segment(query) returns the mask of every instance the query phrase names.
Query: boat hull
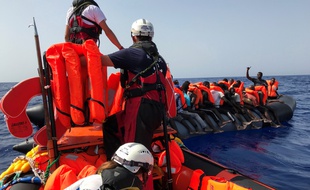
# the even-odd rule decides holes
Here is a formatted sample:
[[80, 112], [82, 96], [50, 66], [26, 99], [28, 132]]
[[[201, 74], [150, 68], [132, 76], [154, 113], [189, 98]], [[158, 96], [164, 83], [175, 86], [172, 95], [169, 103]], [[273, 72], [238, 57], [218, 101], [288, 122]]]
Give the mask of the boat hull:
[[198, 154], [183, 148], [183, 153], [185, 158], [185, 162], [183, 164], [181, 171], [177, 174], [173, 175], [173, 183], [174, 189], [188, 189], [193, 172], [197, 169], [201, 169], [206, 175], [210, 176], [223, 177], [228, 180], [236, 184], [246, 188], [251, 188], [257, 190], [269, 190], [274, 188], [248, 177], [241, 174], [236, 171], [226, 167], [210, 159], [203, 155]]
[[203, 129], [196, 120], [194, 123], [187, 119], [183, 117], [181, 121], [179, 117], [171, 118], [168, 124], [177, 131], [177, 136], [182, 139], [185, 139], [200, 135], [221, 132], [242, 130], [259, 129], [263, 127], [268, 127], [272, 126], [277, 127], [281, 126], [281, 124], [290, 120], [293, 116], [294, 111], [296, 107], [296, 100], [289, 96], [282, 95], [277, 99], [269, 100], [267, 104], [263, 107], [258, 108], [248, 105], [244, 107], [247, 111], [248, 114], [255, 118], [250, 121], [246, 120], [244, 114], [238, 114], [234, 115], [230, 113], [224, 114], [226, 113], [221, 112], [221, 116], [224, 120], [222, 121], [224, 125], [219, 125], [217, 121], [212, 117], [213, 111], [208, 109], [202, 109], [209, 121], [207, 124], [207, 130]]

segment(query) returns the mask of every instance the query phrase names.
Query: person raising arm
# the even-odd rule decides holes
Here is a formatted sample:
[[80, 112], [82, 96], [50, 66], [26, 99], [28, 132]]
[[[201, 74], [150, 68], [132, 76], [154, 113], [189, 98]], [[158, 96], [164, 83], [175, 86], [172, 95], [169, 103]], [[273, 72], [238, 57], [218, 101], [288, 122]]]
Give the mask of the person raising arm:
[[268, 85], [266, 81], [266, 80], [263, 79], [262, 76], [263, 78], [263, 74], [262, 72], [258, 72], [257, 74], [257, 78], [253, 78], [249, 76], [249, 71], [251, 67], [247, 67], [246, 75], [247, 79], [253, 82], [254, 86], [265, 86], [267, 90]]

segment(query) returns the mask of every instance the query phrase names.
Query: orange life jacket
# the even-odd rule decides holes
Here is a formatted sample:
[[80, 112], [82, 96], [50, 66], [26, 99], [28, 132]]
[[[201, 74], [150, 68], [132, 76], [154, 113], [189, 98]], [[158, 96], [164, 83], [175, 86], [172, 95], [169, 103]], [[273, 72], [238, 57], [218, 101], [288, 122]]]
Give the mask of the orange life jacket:
[[277, 97], [277, 91], [279, 82], [276, 80], [275, 80], [273, 84], [271, 84], [271, 80], [267, 80], [268, 88], [268, 97], [274, 98]]
[[268, 95], [267, 94], [267, 90], [265, 86], [255, 86], [255, 90], [257, 91], [261, 91], [263, 95], [263, 99], [261, 100], [264, 106], [266, 104]]
[[[182, 166], [182, 162], [183, 164], [185, 160], [182, 150], [176, 141], [172, 140], [168, 142], [170, 156], [171, 172], [174, 174], [178, 173], [181, 170]], [[165, 150], [163, 145], [162, 142], [161, 143], [160, 140], [158, 141], [153, 142], [153, 147], [154, 145], [158, 146], [157, 148], [162, 152], [156, 153], [158, 152], [154, 153], [154, 155], [158, 160], [158, 161], [157, 165], [167, 172], [166, 162], [167, 164], [166, 157], [166, 150]]]
[[[81, 45], [67, 42], [53, 45], [46, 52], [46, 58], [51, 68], [53, 76], [51, 82], [54, 103], [57, 111], [56, 115], [59, 119], [61, 124], [67, 128], [71, 128], [71, 118], [75, 125], [83, 125], [86, 123], [91, 122], [101, 123], [105, 120], [106, 113], [104, 105], [107, 103], [107, 92], [104, 88], [106, 83], [106, 68], [102, 67], [101, 62], [101, 54], [97, 46], [93, 40], [88, 40]], [[87, 64], [87, 68], [82, 68], [79, 56], [83, 55], [86, 57]], [[85, 101], [88, 101], [89, 114], [88, 116], [85, 106]]]
[[124, 88], [123, 89], [121, 85], [120, 82], [120, 72], [116, 72], [118, 73], [113, 73], [109, 76], [108, 81], [108, 90], [109, 98], [108, 109], [109, 107], [108, 114], [109, 116], [114, 114], [122, 110], [124, 110], [124, 96], [123, 98]]
[[217, 82], [219, 83], [217, 84], [225, 84], [223, 85], [227, 86], [228, 90], [230, 86], [231, 85], [227, 82], [222, 80]]
[[60, 166], [49, 176], [49, 177], [45, 185], [44, 190], [55, 190], [53, 189], [63, 190], [68, 187], [74, 183], [78, 180], [88, 176], [96, 173], [96, 167], [95, 167], [91, 165], [87, 165], [79, 172], [76, 171], [75, 168], [70, 167], [69, 165], [64, 164]]
[[189, 91], [196, 95], [196, 98], [194, 102], [194, 106], [197, 110], [199, 108], [199, 104], [202, 104], [203, 102], [203, 98], [202, 94], [200, 90], [196, 85], [192, 84], [190, 84], [189, 87], [188, 91]]
[[211, 176], [206, 176], [202, 170], [200, 169], [198, 169], [193, 171], [188, 190], [251, 190], [248, 188], [246, 188], [238, 185], [232, 182], [228, 181], [224, 178], [223, 177]]
[[174, 87], [174, 85], [172, 79], [172, 75], [169, 67], [167, 65], [167, 70], [165, 80], [164, 82], [165, 90], [166, 103], [167, 115], [171, 118], [176, 117], [177, 113], [176, 104], [173, 87]]
[[87, 98], [90, 112], [89, 122], [93, 123], [103, 123], [105, 119], [106, 115], [105, 105], [106, 101], [107, 94], [107, 90], [105, 85], [107, 84], [107, 68], [102, 66], [101, 61], [101, 54], [97, 45], [93, 40], [88, 40], [82, 44], [83, 49], [83, 53], [87, 59], [87, 66], [89, 82], [89, 86], [90, 96]]
[[236, 81], [231, 82], [233, 83], [228, 82], [229, 86], [229, 88], [234, 87], [232, 86], [238, 82]]
[[77, 177], [78, 173], [71, 167], [67, 165], [61, 165], [50, 175], [45, 185], [44, 190], [52, 190], [57, 189], [62, 190], [68, 187], [72, 184], [77, 181]]
[[224, 95], [224, 90], [219, 86], [218, 86], [211, 84], [210, 85], [210, 90], [214, 90], [222, 92]]
[[[215, 86], [217, 85], [210, 84], [210, 90], [213, 90], [221, 92], [224, 94], [224, 90], [219, 86]], [[222, 98], [220, 101], [220, 105], [223, 105], [224, 104], [224, 100]]]
[[243, 83], [242, 81], [239, 87], [235, 87], [235, 92], [239, 94], [240, 98], [240, 104], [243, 105], [244, 105], [243, 96], [243, 95], [244, 81]]
[[196, 83], [197, 87], [202, 91], [206, 92], [208, 95], [208, 100], [213, 104], [214, 104], [214, 100], [211, 92], [209, 88], [205, 86], [201, 83]]
[[245, 91], [249, 99], [251, 99], [254, 106], [260, 105], [259, 104], [259, 97], [258, 92], [249, 88], [246, 88]]

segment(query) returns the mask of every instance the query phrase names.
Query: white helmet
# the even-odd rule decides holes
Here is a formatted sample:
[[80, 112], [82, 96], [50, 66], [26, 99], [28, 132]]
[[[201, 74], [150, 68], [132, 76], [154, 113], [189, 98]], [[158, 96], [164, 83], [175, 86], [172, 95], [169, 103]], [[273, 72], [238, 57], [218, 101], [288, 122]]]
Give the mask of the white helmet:
[[134, 36], [148, 36], [152, 38], [154, 35], [154, 28], [152, 24], [152, 23], [145, 19], [138, 19], [132, 24], [131, 31], [131, 35]]
[[147, 170], [148, 174], [151, 174], [154, 162], [154, 159], [150, 151], [143, 145], [139, 143], [130, 142], [132, 143], [127, 143], [120, 146], [113, 156], [112, 160], [121, 165], [133, 173], [137, 173], [138, 171], [141, 167]]

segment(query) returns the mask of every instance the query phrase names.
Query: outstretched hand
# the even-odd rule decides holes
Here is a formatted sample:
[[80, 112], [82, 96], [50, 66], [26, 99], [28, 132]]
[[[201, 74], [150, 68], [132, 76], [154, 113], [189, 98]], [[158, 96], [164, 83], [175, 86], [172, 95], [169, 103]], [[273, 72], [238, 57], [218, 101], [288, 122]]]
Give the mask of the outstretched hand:
[[250, 70], [251, 67], [247, 67], [247, 70]]

